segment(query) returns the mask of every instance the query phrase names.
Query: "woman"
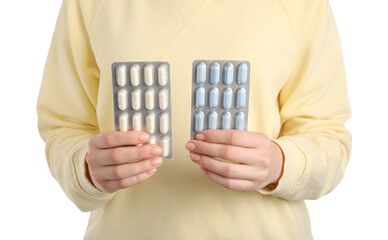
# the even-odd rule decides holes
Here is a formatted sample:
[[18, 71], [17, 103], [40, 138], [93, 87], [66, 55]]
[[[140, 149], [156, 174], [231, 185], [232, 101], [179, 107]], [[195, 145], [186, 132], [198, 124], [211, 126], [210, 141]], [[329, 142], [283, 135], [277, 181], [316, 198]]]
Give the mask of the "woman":
[[[350, 155], [351, 136], [343, 124], [350, 116], [344, 67], [337, 30], [328, 0], [278, 1], [224, 1], [146, 0], [142, 1], [64, 0], [59, 16], [47, 62], [38, 103], [39, 129], [47, 147], [46, 151], [50, 170], [70, 199], [83, 211], [92, 211], [84, 239], [312, 239], [309, 215], [304, 203], [304, 199], [316, 199], [331, 191], [341, 180]], [[162, 162], [160, 146], [148, 144], [137, 146], [148, 141], [147, 132], [114, 132], [111, 63], [132, 61], [167, 61], [171, 67], [173, 158]], [[197, 59], [247, 60], [251, 63], [249, 120], [248, 131], [217, 130], [200, 132], [195, 139], [189, 140], [190, 124], [190, 91], [192, 62]]]

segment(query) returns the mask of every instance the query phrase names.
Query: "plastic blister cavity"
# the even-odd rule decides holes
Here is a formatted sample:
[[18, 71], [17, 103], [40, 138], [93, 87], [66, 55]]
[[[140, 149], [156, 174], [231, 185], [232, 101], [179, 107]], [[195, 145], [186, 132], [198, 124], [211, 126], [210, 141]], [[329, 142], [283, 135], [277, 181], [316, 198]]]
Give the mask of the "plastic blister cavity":
[[150, 133], [150, 138], [149, 143], [153, 144], [157, 144], [161, 146], [164, 158], [172, 158], [172, 131], [171, 122], [170, 67], [168, 62], [116, 62], [112, 64], [112, 74], [115, 130], [124, 132], [133, 130], [138, 131], [145, 131]]
[[192, 94], [191, 117], [191, 138], [194, 138], [196, 133], [207, 129], [227, 129], [246, 130], [248, 122], [249, 94], [250, 64], [248, 61], [234, 61], [212, 60], [197, 60], [193, 62], [192, 73]]

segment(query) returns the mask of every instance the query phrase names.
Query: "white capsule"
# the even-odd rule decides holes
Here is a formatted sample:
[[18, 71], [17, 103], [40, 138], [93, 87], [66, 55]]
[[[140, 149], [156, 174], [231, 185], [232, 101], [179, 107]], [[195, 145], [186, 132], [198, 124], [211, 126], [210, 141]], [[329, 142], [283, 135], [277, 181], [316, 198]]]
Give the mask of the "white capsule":
[[145, 92], [145, 106], [147, 110], [153, 110], [154, 106], [154, 90], [152, 89], [150, 89]]
[[128, 98], [127, 91], [124, 89], [120, 89], [117, 94], [119, 96], [117, 97], [118, 103], [118, 108], [122, 111], [124, 111], [127, 107]]
[[121, 87], [125, 85], [127, 81], [127, 77], [126, 66], [124, 65], [120, 65], [116, 67], [116, 78], [117, 84]]
[[161, 145], [163, 157], [167, 157], [168, 156], [170, 151], [169, 146], [170, 145], [169, 142], [169, 138], [167, 137], [162, 137], [161, 141]]
[[141, 113], [134, 113], [132, 116], [132, 120], [133, 130], [137, 131], [141, 131], [142, 129], [142, 118]]
[[122, 113], [119, 117], [119, 128], [121, 132], [127, 132], [128, 130], [129, 122], [129, 118], [128, 114], [124, 113]]
[[133, 91], [132, 89], [131, 96], [131, 100], [132, 108], [135, 110], [139, 110], [141, 106], [141, 93], [140, 89], [134, 89]]
[[146, 128], [147, 132], [151, 134], [155, 132], [155, 114], [153, 113], [148, 113], [146, 117]]
[[150, 138], [148, 142], [150, 144], [156, 144], [156, 137], [154, 136], [150, 136]]
[[151, 65], [149, 64], [145, 66], [144, 71], [144, 81], [147, 86], [151, 86], [153, 84], [154, 80], [154, 75], [153, 77], [154, 73], [153, 75], [154, 67]]
[[165, 89], [163, 89], [159, 91], [159, 107], [162, 111], [163, 110], [167, 109], [168, 105], [168, 91]]
[[138, 64], [135, 64], [130, 67], [131, 82], [132, 86], [138, 86], [140, 83], [140, 68]]
[[166, 134], [169, 130], [169, 121], [168, 114], [166, 113], [164, 113], [160, 115], [159, 118], [160, 127], [160, 131], [162, 134]]
[[165, 64], [161, 64], [160, 66], [159, 64], [158, 71], [158, 82], [160, 86], [165, 86], [167, 84], [168, 78], [167, 65]]

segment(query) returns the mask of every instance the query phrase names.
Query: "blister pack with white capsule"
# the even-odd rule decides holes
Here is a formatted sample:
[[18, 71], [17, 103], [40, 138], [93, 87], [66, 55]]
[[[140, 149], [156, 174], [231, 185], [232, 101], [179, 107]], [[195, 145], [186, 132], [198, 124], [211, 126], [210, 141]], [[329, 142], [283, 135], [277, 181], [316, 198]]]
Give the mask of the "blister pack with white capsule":
[[200, 132], [207, 129], [229, 129], [246, 130], [248, 122], [249, 92], [250, 64], [248, 61], [202, 60], [197, 60], [193, 62], [192, 73], [192, 96], [191, 119], [191, 138], [194, 138], [196, 133]]
[[150, 135], [149, 143], [161, 145], [163, 153], [163, 158], [172, 158], [172, 152], [171, 110], [170, 79], [170, 67], [168, 62], [114, 62], [112, 66], [113, 100], [114, 104], [114, 112], [115, 130], [124, 132], [132, 130], [139, 131], [147, 131]]

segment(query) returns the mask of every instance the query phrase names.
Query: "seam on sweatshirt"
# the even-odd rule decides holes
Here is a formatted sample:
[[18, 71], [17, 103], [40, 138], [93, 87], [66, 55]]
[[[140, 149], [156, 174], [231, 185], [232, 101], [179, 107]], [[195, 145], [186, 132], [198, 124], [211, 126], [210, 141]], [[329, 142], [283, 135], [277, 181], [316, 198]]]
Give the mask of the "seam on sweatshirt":
[[[277, 1], [280, 6], [280, 7], [288, 20], [288, 23], [290, 28], [293, 35], [293, 39], [294, 47], [293, 56], [290, 63], [290, 69], [286, 79], [290, 79], [294, 71], [295, 65], [297, 61], [297, 57], [298, 58], [301, 46], [299, 45], [298, 44], [296, 30], [294, 23], [291, 18], [282, 1], [283, 0], [277, 0]], [[286, 81], [285, 80], [280, 88], [281, 89], [282, 89]]]
[[325, 1], [328, 1], [326, 0], [319, 0], [318, 4], [317, 5], [313, 15], [312, 16], [311, 21], [309, 23], [308, 27], [306, 29], [305, 35], [303, 39], [303, 41], [301, 41], [301, 44], [303, 44], [306, 40], [307, 39], [309, 34], [312, 29], [311, 29], [317, 17], [319, 10], [322, 6]]
[[280, 5], [282, 10], [286, 16], [288, 20], [290, 27], [294, 37], [294, 44], [297, 49], [298, 46], [296, 38], [296, 33], [295, 26], [292, 20], [291, 19], [291, 18], [287, 11], [285, 6], [284, 5], [281, 0], [277, 0], [279, 4]]
[[89, 33], [90, 39], [93, 34], [95, 28], [95, 24], [98, 16], [102, 7], [103, 3], [105, 3], [105, 0], [101, 0], [98, 6], [94, 17], [91, 24], [90, 29], [90, 35]]
[[[325, 0], [317, 0], [318, 2], [317, 6], [308, 25], [306, 29], [306, 32], [304, 32], [304, 35], [300, 34], [300, 45], [297, 44], [296, 37], [296, 33], [294, 32], [295, 40], [295, 57], [294, 55], [295, 60], [291, 68], [291, 70], [287, 78], [287, 80], [288, 80], [294, 77], [295, 71], [295, 67], [300, 56], [303, 46], [303, 45], [308, 37], [308, 35], [311, 30], [311, 26], [314, 22], [318, 13], [319, 9]], [[285, 8], [284, 4], [282, 4], [281, 0], [277, 0], [280, 5], [288, 18], [290, 22], [290, 25], [293, 26], [291, 23], [290, 17]], [[287, 81], [285, 81], [281, 87], [281, 89], [282, 89], [284, 85]], [[296, 29], [292, 28], [293, 32], [294, 30]]]

